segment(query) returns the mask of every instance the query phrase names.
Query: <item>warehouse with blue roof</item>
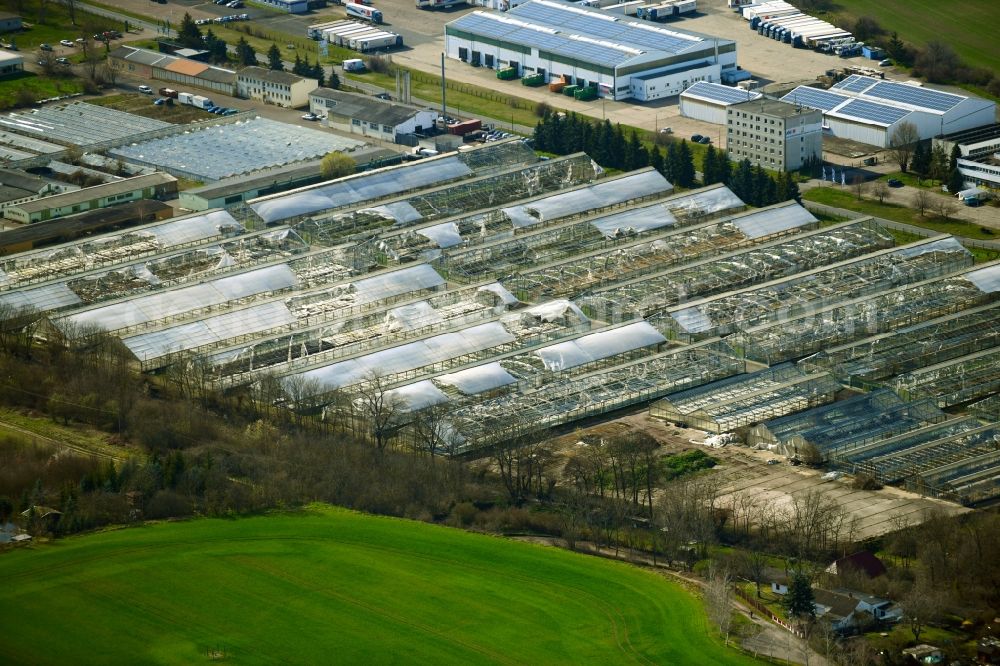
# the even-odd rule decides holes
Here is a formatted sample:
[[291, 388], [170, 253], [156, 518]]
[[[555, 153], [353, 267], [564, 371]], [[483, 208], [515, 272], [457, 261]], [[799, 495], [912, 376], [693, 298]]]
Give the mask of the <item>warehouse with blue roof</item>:
[[616, 15], [558, 0], [531, 0], [504, 13], [477, 11], [467, 14], [445, 25], [446, 56], [474, 65], [496, 69], [515, 68], [520, 76], [541, 74], [544, 81], [563, 80], [574, 85], [595, 88], [600, 97], [617, 100], [630, 99], [645, 101], [677, 95], [697, 81], [719, 82], [724, 70], [736, 70], [736, 42], [640, 21], [632, 17]]
[[904, 122], [913, 123], [921, 140], [996, 123], [996, 103], [989, 100], [936, 90], [916, 85], [883, 80], [861, 75], [852, 75], [826, 90], [801, 85], [784, 96], [781, 100], [823, 111], [824, 129], [834, 136], [880, 147], [889, 147], [894, 132]]

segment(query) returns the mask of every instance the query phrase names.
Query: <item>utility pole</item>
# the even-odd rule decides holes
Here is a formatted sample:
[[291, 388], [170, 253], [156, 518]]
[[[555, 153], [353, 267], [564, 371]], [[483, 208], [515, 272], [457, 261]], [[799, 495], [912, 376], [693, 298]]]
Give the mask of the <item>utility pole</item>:
[[445, 53], [441, 52], [441, 59], [441, 115], [445, 123], [447, 118], [446, 105], [446, 90], [445, 67]]

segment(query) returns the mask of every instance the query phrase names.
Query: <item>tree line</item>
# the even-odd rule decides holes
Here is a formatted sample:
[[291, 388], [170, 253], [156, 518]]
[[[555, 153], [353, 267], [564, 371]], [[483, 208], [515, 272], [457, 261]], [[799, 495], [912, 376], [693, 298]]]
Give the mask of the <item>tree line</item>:
[[[699, 183], [690, 144], [685, 140], [666, 139], [665, 151], [657, 143], [646, 149], [634, 128], [626, 134], [620, 124], [613, 124], [608, 120], [598, 121], [579, 116], [574, 113], [555, 113], [546, 108], [534, 131], [534, 147], [538, 150], [561, 155], [584, 151], [603, 167], [626, 171], [652, 166], [674, 185], [684, 188], [696, 187]], [[783, 172], [773, 175], [758, 165], [753, 165], [746, 159], [733, 165], [726, 152], [708, 145], [703, 161], [701, 185], [724, 183], [747, 204], [759, 207], [790, 200], [801, 200], [794, 174]]]

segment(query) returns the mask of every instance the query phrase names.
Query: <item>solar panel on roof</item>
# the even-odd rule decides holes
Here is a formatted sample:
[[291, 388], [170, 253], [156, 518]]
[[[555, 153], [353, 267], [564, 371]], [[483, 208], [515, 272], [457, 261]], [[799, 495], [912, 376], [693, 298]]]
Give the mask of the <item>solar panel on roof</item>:
[[829, 111], [847, 100], [853, 99], [848, 96], [805, 86], [800, 86], [782, 98], [782, 101], [800, 104], [808, 107], [825, 111]]
[[890, 125], [907, 116], [910, 112], [904, 109], [862, 100], [853, 100], [836, 111], [837, 115], [851, 116], [868, 121], [886, 125]]
[[962, 97], [934, 90], [891, 82], [879, 82], [864, 94], [869, 96], [903, 103], [943, 112], [951, 109], [959, 104], [963, 99]]
[[693, 85], [684, 91], [683, 95], [691, 95], [706, 99], [720, 102], [726, 104], [733, 104], [752, 100], [761, 97], [761, 94], [754, 92], [707, 82], [698, 82]]
[[851, 92], [860, 93], [878, 81], [871, 77], [856, 75], [852, 75], [844, 80], [834, 85], [832, 89], [842, 90]]

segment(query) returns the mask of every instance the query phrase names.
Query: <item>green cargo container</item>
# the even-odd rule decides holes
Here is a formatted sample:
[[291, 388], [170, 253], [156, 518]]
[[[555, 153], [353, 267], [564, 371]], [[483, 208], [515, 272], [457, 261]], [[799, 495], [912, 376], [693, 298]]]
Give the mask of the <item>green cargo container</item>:
[[541, 86], [545, 83], [543, 74], [532, 74], [521, 79], [522, 85], [533, 87]]
[[567, 96], [574, 96], [577, 90], [581, 90], [581, 87], [577, 85], [567, 85], [562, 89], [562, 93]]
[[598, 98], [598, 92], [596, 88], [592, 87], [584, 87], [574, 92], [575, 99], [583, 101], [589, 101]]
[[503, 80], [512, 80], [517, 78], [517, 69], [510, 67], [498, 70], [496, 74], [497, 78]]

